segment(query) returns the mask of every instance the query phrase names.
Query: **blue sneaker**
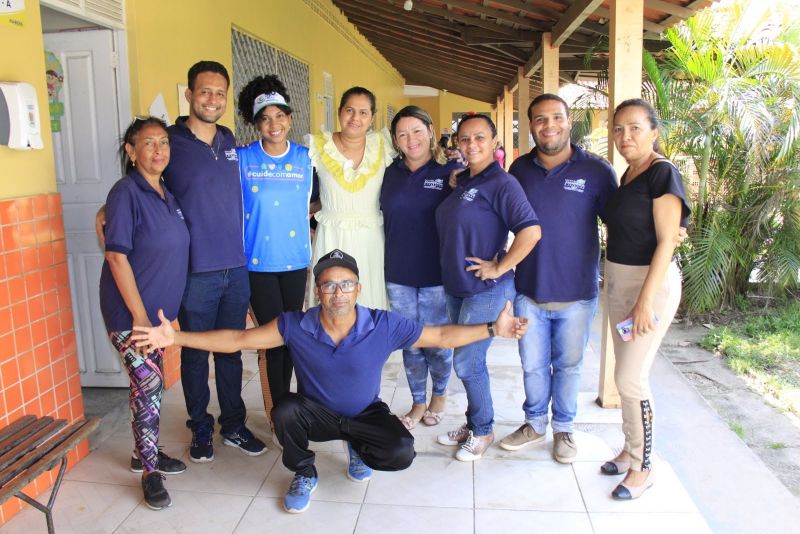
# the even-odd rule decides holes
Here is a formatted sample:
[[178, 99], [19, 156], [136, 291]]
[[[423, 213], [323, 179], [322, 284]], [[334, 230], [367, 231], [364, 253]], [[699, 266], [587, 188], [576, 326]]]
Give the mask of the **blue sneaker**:
[[242, 452], [250, 456], [259, 456], [267, 451], [266, 445], [259, 439], [253, 435], [251, 431], [242, 425], [238, 432], [227, 434], [222, 434], [224, 444], [230, 446], [238, 448]]
[[290, 486], [290, 487], [284, 499], [284, 507], [287, 512], [292, 513], [302, 513], [309, 507], [310, 503], [311, 495], [316, 489], [318, 485], [318, 477], [308, 477], [296, 472]]
[[349, 479], [355, 482], [364, 482], [369, 480], [373, 474], [373, 469], [367, 466], [348, 441], [344, 441], [345, 450], [348, 455], [348, 466], [347, 475]]

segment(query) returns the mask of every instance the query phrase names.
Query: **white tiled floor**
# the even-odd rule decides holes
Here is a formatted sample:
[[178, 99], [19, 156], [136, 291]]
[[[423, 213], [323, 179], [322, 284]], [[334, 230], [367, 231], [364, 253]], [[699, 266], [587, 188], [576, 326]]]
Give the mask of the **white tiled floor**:
[[[592, 391], [581, 392], [576, 423], [584, 430], [575, 433], [580, 455], [574, 465], [559, 465], [551, 459], [552, 436], [543, 444], [512, 453], [493, 446], [482, 460], [470, 465], [452, 459], [456, 448], [437, 445], [435, 435], [462, 424], [467, 400], [459, 380], [453, 375], [445, 420], [440, 426], [415, 428], [417, 457], [410, 469], [395, 473], [376, 473], [369, 483], [355, 484], [345, 477], [346, 461], [340, 441], [314, 444], [320, 483], [308, 512], [294, 516], [283, 511], [281, 501], [291, 477], [270, 437], [259, 386], [255, 356], [247, 353], [243, 395], [249, 411], [248, 427], [270, 446], [269, 453], [253, 459], [215, 440], [215, 461], [196, 465], [187, 461], [188, 433], [180, 383], [165, 394], [162, 407], [161, 444], [168, 454], [184, 459], [190, 465], [186, 473], [168, 477], [166, 484], [174, 502], [172, 508], [154, 513], [143, 504], [138, 475], [127, 471], [132, 442], [129, 428], [124, 424], [66, 476], [55, 507], [55, 524], [58, 533], [169, 533], [360, 533], [499, 533], [556, 532], [560, 534], [650, 532], [709, 533], [707, 525], [671, 468], [664, 460], [655, 459], [656, 485], [637, 501], [619, 503], [609, 497], [619, 478], [600, 476], [599, 467], [622, 443], [620, 411], [599, 409]], [[496, 419], [496, 440], [517, 428], [521, 421], [522, 388], [518, 354], [514, 342], [496, 339], [489, 354]], [[394, 354], [385, 368], [381, 395], [396, 413], [405, 413], [411, 402], [399, 354]], [[45, 532], [43, 514], [27, 508], [2, 527], [3, 534]], [[597, 384], [597, 351], [589, 349], [584, 373], [593, 373], [595, 378], [584, 383]], [[616, 441], [608, 444], [590, 430], [602, 428], [606, 439], [610, 432]], [[210, 412], [218, 410], [213, 392]]]

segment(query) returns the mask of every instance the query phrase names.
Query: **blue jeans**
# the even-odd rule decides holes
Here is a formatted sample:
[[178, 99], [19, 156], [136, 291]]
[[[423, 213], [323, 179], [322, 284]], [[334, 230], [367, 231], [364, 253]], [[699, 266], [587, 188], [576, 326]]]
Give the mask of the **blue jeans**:
[[[411, 348], [403, 350], [403, 361], [414, 404], [425, 404], [427, 379], [429, 372], [432, 380], [432, 396], [442, 396], [446, 394], [452, 365], [453, 349], [427, 348]], [[387, 282], [386, 286], [391, 309], [406, 318], [428, 325], [442, 325], [448, 322], [446, 299], [443, 286], [419, 288]]]
[[[250, 294], [248, 272], [245, 266], [238, 268], [189, 274], [179, 315], [180, 328], [187, 331], [204, 331], [216, 329], [244, 329]], [[181, 379], [189, 419], [186, 424], [194, 432], [213, 432], [214, 419], [207, 411], [210, 395], [208, 384], [209, 373], [208, 352], [184, 346], [181, 353]], [[244, 425], [246, 412], [241, 394], [242, 384], [242, 367], [241, 352], [214, 354], [214, 362], [217, 396], [221, 407], [219, 421], [223, 435], [235, 433]]]
[[[491, 339], [485, 339], [455, 349], [453, 359], [456, 374], [463, 382], [467, 396], [468, 404], [466, 415], [468, 428], [477, 436], [484, 436], [492, 433], [494, 418], [489, 376], [486, 360], [487, 351], [491, 343]], [[515, 294], [513, 277], [499, 283], [490, 289], [472, 296], [464, 298], [447, 295], [448, 314], [451, 322], [459, 324], [481, 324], [495, 320], [507, 301], [513, 301]]]
[[575, 302], [566, 308], [558, 311], [550, 311], [537, 306], [524, 295], [518, 294], [515, 300], [515, 315], [528, 318], [529, 329], [519, 342], [519, 350], [522, 364], [524, 386], [526, 397], [523, 407], [526, 422], [539, 434], [544, 434], [548, 421], [548, 409], [552, 398], [553, 432], [572, 432], [574, 419], [577, 411], [577, 400], [580, 384], [580, 374], [585, 349], [589, 339], [592, 321], [596, 310], [597, 298]]

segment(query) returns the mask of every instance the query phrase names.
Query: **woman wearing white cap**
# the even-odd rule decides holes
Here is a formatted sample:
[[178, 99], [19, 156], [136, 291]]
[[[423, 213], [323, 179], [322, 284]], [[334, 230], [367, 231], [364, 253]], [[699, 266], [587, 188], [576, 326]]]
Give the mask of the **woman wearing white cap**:
[[[313, 171], [307, 148], [287, 140], [292, 124], [292, 111], [284, 84], [274, 75], [254, 77], [241, 91], [238, 98], [238, 111], [245, 121], [254, 125], [261, 132], [261, 139], [237, 150], [241, 177], [244, 213], [244, 242], [251, 287], [251, 306], [259, 324], [266, 324], [283, 312], [301, 310], [303, 306], [308, 267], [311, 259], [310, 231], [308, 221], [309, 205], [314, 195]], [[276, 401], [289, 391], [293, 368], [286, 346], [267, 350], [266, 371], [272, 399]]]
[[[309, 152], [319, 179], [321, 210], [315, 214], [317, 225], [313, 248], [314, 264], [327, 250], [340, 249], [357, 258], [360, 268], [360, 282], [363, 287], [357, 302], [364, 307], [388, 309], [384, 275], [384, 243], [383, 218], [380, 210], [379, 199], [385, 168], [392, 163], [395, 154], [389, 134], [385, 129], [379, 132], [370, 131], [376, 113], [376, 99], [372, 92], [362, 87], [352, 87], [342, 94], [339, 109], [340, 132], [324, 132], [307, 137]], [[309, 303], [314, 306], [316, 298], [311, 286], [308, 291]]]

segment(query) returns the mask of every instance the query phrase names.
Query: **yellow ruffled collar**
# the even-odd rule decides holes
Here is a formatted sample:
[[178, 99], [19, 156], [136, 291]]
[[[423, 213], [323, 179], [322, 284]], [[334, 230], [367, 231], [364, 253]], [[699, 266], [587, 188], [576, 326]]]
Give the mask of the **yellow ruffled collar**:
[[357, 192], [364, 188], [368, 182], [385, 168], [384, 159], [384, 138], [379, 132], [371, 132], [367, 134], [364, 156], [358, 170], [355, 174], [345, 172], [345, 168], [352, 164], [336, 147], [330, 132], [323, 132], [313, 135], [312, 142], [320, 162], [324, 165], [339, 185], [344, 189], [350, 192]]

